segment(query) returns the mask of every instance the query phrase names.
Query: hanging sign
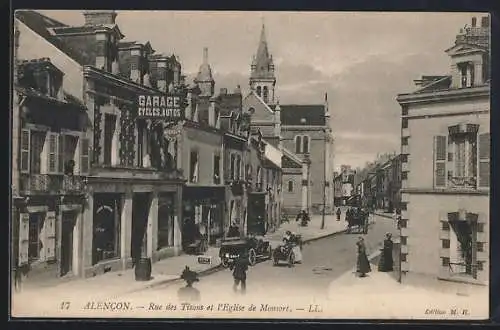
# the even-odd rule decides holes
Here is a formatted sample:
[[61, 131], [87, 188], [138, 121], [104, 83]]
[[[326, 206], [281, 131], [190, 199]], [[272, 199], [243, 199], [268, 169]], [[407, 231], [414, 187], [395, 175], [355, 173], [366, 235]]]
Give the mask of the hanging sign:
[[159, 95], [138, 95], [137, 102], [137, 112], [138, 118], [149, 119], [159, 119], [171, 121], [178, 121], [184, 119], [185, 112], [182, 106], [182, 96], [175, 94], [163, 94]]

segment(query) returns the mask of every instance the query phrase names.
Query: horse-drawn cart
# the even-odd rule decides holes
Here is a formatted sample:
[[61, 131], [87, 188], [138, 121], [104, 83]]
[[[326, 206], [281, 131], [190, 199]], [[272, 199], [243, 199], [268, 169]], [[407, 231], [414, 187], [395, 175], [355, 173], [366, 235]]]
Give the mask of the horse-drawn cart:
[[272, 255], [270, 242], [261, 238], [253, 237], [242, 238], [236, 237], [238, 238], [227, 238], [222, 241], [219, 252], [219, 256], [221, 259], [222, 266], [226, 268], [243, 254], [247, 255], [249, 263], [252, 266], [256, 264], [259, 259], [270, 259]]
[[348, 223], [347, 233], [354, 233], [353, 228], [356, 228], [356, 233], [358, 233], [367, 234], [368, 228], [368, 213], [360, 209], [352, 209], [349, 214], [346, 215], [346, 220]]

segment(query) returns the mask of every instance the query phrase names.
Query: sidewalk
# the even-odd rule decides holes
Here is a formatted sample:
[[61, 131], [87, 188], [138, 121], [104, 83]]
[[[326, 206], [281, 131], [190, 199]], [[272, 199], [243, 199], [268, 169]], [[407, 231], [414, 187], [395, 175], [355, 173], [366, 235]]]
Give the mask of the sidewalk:
[[[351, 270], [332, 282], [328, 289], [328, 295], [332, 310], [340, 317], [351, 318], [406, 319], [484, 319], [488, 317], [488, 307], [489, 291], [487, 287], [475, 286], [437, 280], [429, 276], [409, 273], [403, 277], [401, 284], [396, 281], [397, 273], [383, 273], [377, 271], [377, 266], [379, 250], [370, 256], [372, 271], [364, 278], [356, 277], [355, 269]], [[456, 309], [458, 314], [453, 315], [451, 311]]]
[[[35, 297], [50, 297], [55, 300], [61, 301], [66, 300], [74, 300], [74, 297], [81, 297], [86, 300], [110, 298], [134, 292], [161, 285], [178, 279], [185, 266], [198, 273], [204, 275], [220, 270], [220, 260], [218, 256], [219, 248], [210, 248], [204, 255], [212, 258], [211, 264], [199, 264], [197, 256], [189, 255], [181, 255], [160, 260], [152, 265], [152, 280], [144, 282], [136, 281], [134, 269], [112, 272], [86, 279], [77, 279], [65, 282], [59, 282], [55, 285], [50, 287], [30, 288], [18, 293], [13, 293], [11, 297], [18, 302], [33, 302]], [[343, 218], [338, 222], [334, 216], [328, 215], [325, 219], [325, 228], [321, 230], [321, 216], [312, 216], [308, 227], [300, 227], [297, 222], [284, 223], [276, 232], [265, 236], [273, 246], [279, 245], [286, 230], [301, 234], [305, 242], [332, 235], [345, 230], [346, 224]]]

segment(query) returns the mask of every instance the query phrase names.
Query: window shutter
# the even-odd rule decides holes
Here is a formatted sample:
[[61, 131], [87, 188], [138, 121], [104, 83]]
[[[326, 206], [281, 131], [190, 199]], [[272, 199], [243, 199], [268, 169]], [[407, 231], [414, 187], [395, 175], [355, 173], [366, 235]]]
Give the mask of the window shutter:
[[20, 143], [21, 147], [21, 154], [20, 169], [21, 173], [29, 173], [30, 165], [30, 137], [31, 133], [29, 129], [22, 129], [21, 134], [21, 139]]
[[479, 145], [479, 168], [478, 172], [479, 174], [478, 187], [489, 187], [490, 185], [490, 133], [479, 134], [479, 141], [478, 145]]
[[302, 141], [302, 137], [300, 136], [296, 136], [295, 141], [295, 152], [296, 154], [300, 154], [301, 152]]
[[21, 266], [27, 264], [29, 261], [28, 257], [29, 241], [29, 213], [20, 213], [19, 232], [19, 246], [18, 265]]
[[56, 174], [58, 169], [58, 134], [56, 133], [49, 132], [48, 135], [48, 140], [49, 146], [48, 144], [47, 165], [47, 173], [50, 174]]
[[81, 138], [80, 141], [80, 175], [85, 176], [89, 174], [90, 166], [90, 146], [89, 139], [87, 138]]
[[57, 150], [58, 165], [57, 172], [62, 173], [64, 173], [65, 159], [64, 151], [65, 149], [65, 135], [62, 135], [62, 134], [58, 136], [58, 152]]
[[55, 233], [56, 215], [54, 211], [51, 211], [46, 213], [45, 221], [44, 226], [44, 248], [45, 256], [46, 260], [55, 260], [55, 255], [56, 237]]
[[446, 171], [447, 165], [447, 136], [435, 136], [434, 139], [434, 184], [435, 188], [445, 188], [447, 181], [447, 169]]

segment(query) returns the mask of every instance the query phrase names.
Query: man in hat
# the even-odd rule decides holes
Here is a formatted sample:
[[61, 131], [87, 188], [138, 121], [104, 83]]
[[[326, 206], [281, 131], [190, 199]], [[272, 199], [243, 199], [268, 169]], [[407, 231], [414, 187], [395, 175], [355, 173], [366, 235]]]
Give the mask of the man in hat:
[[238, 287], [241, 283], [241, 293], [244, 294], [246, 293], [246, 280], [247, 276], [246, 273], [248, 269], [249, 262], [247, 253], [242, 253], [235, 262], [231, 264], [230, 268], [233, 272], [233, 277], [234, 281], [233, 288], [234, 292], [237, 292]]
[[186, 266], [180, 278], [186, 281], [186, 286], [179, 289], [178, 293], [178, 297], [181, 302], [191, 302], [200, 300], [200, 291], [193, 287], [193, 283], [199, 281], [198, 276], [196, 272], [190, 270], [188, 266]]

